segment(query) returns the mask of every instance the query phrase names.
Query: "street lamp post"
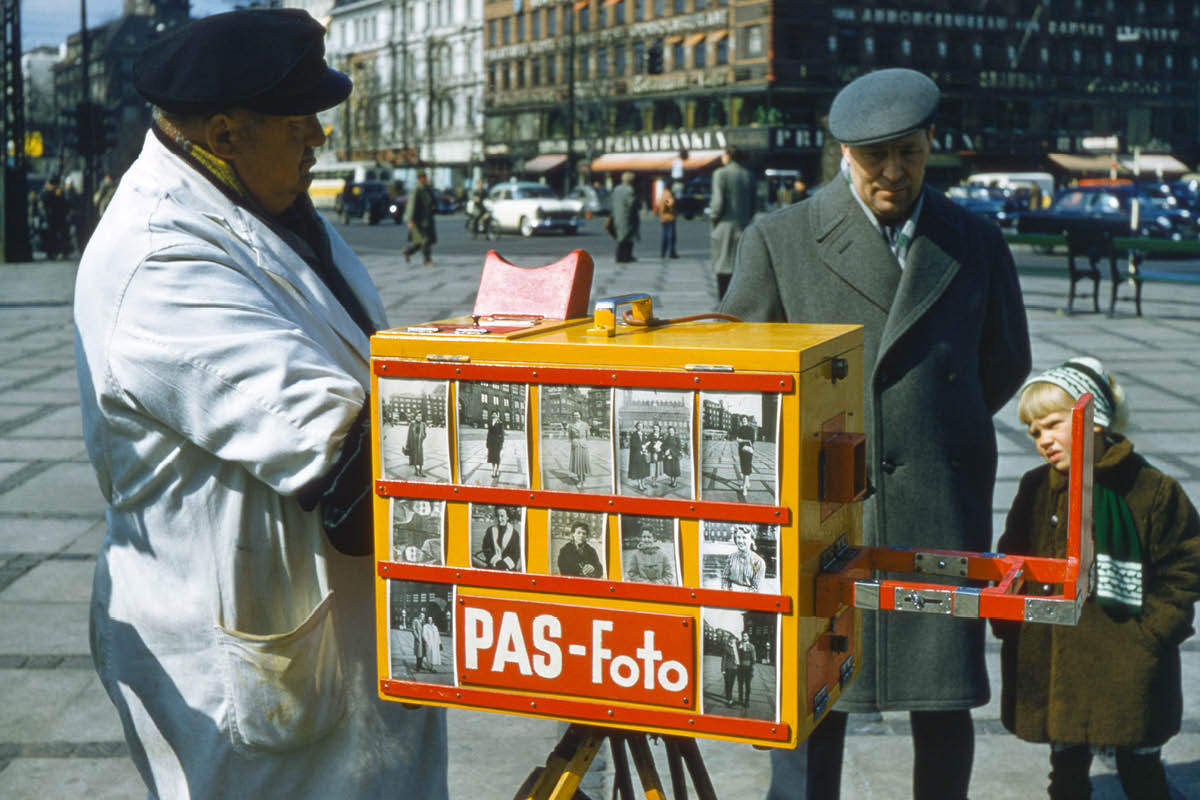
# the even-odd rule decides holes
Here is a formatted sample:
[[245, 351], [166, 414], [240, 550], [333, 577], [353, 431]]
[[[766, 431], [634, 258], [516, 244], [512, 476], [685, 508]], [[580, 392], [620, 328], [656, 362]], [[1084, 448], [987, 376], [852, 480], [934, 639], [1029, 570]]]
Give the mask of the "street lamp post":
[[568, 28], [568, 68], [567, 72], [568, 84], [567, 132], [566, 145], [566, 176], [564, 184], [564, 194], [573, 188], [575, 176], [574, 141], [575, 117], [575, 78], [576, 44], [575, 36], [576, 24], [576, 0], [567, 0], [565, 7], [567, 12]]

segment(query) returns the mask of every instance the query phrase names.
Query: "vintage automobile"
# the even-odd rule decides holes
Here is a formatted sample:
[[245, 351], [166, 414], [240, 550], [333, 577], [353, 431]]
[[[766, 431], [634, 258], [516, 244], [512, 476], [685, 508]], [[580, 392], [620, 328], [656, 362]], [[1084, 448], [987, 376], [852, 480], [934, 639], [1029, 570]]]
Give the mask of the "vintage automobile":
[[390, 200], [387, 188], [384, 183], [376, 180], [350, 184], [335, 200], [335, 210], [344, 224], [349, 224], [352, 219], [363, 218], [371, 225], [377, 224], [389, 211]]
[[547, 185], [530, 182], [509, 182], [496, 185], [489, 192], [486, 202], [490, 213], [501, 230], [518, 232], [525, 237], [532, 236], [535, 232], [556, 231], [574, 235], [583, 221], [583, 207], [580, 201], [559, 199]]
[[1004, 192], [998, 188], [962, 185], [949, 187], [946, 194], [949, 199], [971, 212], [989, 219], [1001, 227], [1011, 227], [1017, 219], [1017, 215], [1009, 211]]
[[574, 187], [566, 194], [565, 199], [579, 201], [582, 205], [584, 215], [588, 217], [605, 216], [611, 215], [611, 200], [609, 191], [603, 187], [584, 184], [579, 184]]
[[712, 190], [712, 175], [703, 175], [691, 178], [686, 181], [681, 196], [677, 198], [677, 210], [684, 218], [689, 220], [696, 216], [708, 216]]
[[[1021, 233], [1057, 233], [1068, 237], [1104, 233], [1111, 237], [1136, 235], [1178, 241], [1196, 239], [1199, 231], [1196, 213], [1140, 185], [1127, 182], [1104, 182], [1064, 189], [1057, 194], [1050, 208], [1043, 212], [1028, 212], [1020, 215], [1017, 229]], [[1136, 227], [1133, 217], [1135, 201], [1137, 206]]]

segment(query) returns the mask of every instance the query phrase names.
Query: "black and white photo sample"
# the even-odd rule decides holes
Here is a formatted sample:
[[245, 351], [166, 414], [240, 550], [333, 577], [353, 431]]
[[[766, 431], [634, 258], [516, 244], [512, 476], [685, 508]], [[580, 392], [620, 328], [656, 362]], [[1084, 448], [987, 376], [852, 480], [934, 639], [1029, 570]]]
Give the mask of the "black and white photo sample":
[[523, 383], [460, 381], [456, 383], [458, 480], [460, 484], [528, 488], [530, 481], [527, 422], [528, 385]]
[[391, 558], [394, 562], [445, 565], [445, 554], [443, 533], [445, 501], [402, 498], [390, 498], [391, 535]]
[[542, 385], [539, 391], [539, 460], [542, 489], [607, 494], [613, 493], [612, 389], [608, 387], [591, 387], [571, 385]]
[[617, 388], [615, 392], [615, 410], [618, 462], [618, 493], [623, 495], [690, 499], [694, 497], [694, 474], [692, 466], [692, 439], [693, 393], [685, 390], [665, 390]]
[[390, 580], [387, 582], [389, 615], [389, 648], [388, 659], [391, 679], [455, 686], [453, 623], [453, 585]]
[[701, 611], [703, 632], [701, 676], [702, 686], [701, 713], [773, 721], [778, 719], [778, 615], [772, 613], [710, 608]]
[[607, 541], [607, 515], [600, 512], [591, 512], [551, 509], [549, 513], [549, 573], [566, 576], [600, 578], [606, 577]]
[[700, 462], [700, 500], [727, 501], [775, 505], [778, 501], [778, 455], [779, 397], [776, 393], [736, 392], [700, 392], [701, 435]]
[[381, 377], [378, 381], [381, 425], [381, 454], [383, 477], [389, 480], [449, 483], [450, 477], [448, 425], [449, 381]]
[[470, 524], [469, 529], [472, 566], [479, 568], [521, 572], [525, 571], [525, 546], [524, 507], [503, 505], [471, 503], [469, 507]]
[[672, 585], [681, 585], [681, 568], [679, 555], [678, 522], [677, 518], [633, 515], [619, 515], [619, 527], [621, 542], [621, 580]]
[[701, 583], [704, 588], [773, 593], [780, 593], [780, 580], [778, 564], [779, 527], [774, 525], [724, 522], [703, 520], [700, 524]]

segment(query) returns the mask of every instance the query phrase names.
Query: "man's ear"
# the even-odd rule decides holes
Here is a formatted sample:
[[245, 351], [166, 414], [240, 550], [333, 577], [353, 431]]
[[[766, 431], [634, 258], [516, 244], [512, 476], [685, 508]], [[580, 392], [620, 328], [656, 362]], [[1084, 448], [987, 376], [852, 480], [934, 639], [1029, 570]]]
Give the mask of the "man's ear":
[[204, 130], [206, 147], [213, 154], [223, 159], [227, 160], [237, 155], [237, 145], [235, 139], [236, 121], [227, 114], [220, 113], [212, 116], [206, 121]]

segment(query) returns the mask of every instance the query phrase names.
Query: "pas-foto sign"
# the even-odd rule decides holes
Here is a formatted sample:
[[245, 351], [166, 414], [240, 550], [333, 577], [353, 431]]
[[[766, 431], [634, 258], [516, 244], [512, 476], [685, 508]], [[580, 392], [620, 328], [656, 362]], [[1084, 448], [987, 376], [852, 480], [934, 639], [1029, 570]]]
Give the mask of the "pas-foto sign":
[[677, 708], [695, 708], [696, 625], [692, 617], [466, 595], [458, 592], [455, 623], [461, 634], [456, 640], [461, 685], [477, 685], [637, 702]]

